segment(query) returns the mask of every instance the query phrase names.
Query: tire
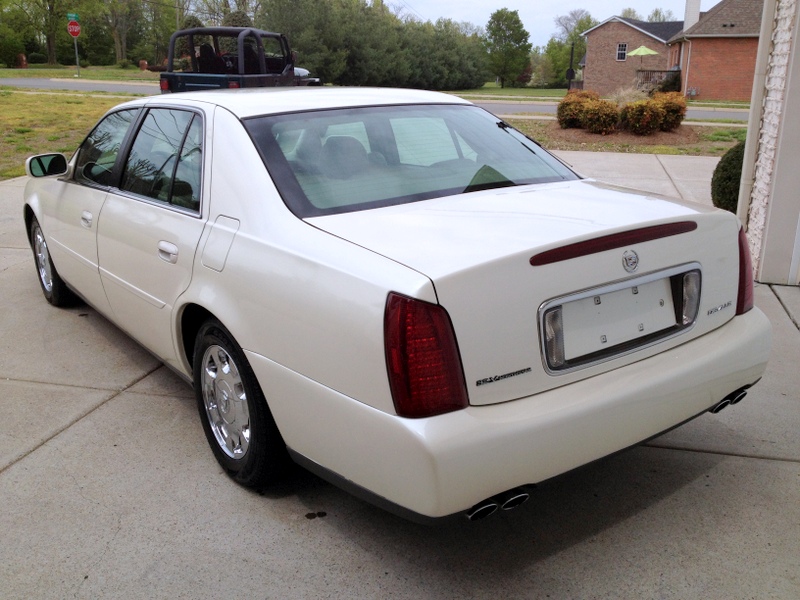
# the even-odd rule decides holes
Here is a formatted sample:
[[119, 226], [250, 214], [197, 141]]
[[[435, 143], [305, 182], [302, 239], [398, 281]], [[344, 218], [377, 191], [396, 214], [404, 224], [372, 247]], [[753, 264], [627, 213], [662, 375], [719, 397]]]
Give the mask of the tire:
[[193, 363], [194, 388], [201, 420], [208, 442], [218, 462], [235, 481], [248, 488], [260, 489], [277, 481], [285, 474], [291, 461], [257, 380], [243, 352], [227, 330], [216, 320], [205, 322], [197, 334]]
[[72, 306], [78, 302], [78, 298], [68, 287], [59, 275], [51, 259], [45, 237], [35, 216], [30, 223], [29, 238], [37, 271], [39, 283], [46, 300], [54, 306], [61, 307]]

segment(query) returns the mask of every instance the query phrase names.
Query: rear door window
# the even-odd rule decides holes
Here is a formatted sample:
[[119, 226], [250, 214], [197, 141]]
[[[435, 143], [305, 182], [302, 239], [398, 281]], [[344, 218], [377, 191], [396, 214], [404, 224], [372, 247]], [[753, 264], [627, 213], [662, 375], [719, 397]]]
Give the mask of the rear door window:
[[198, 114], [185, 110], [163, 109], [151, 109], [144, 119], [134, 140], [125, 165], [121, 189], [153, 200], [178, 206], [195, 211], [199, 210], [201, 176], [202, 170], [202, 119]]

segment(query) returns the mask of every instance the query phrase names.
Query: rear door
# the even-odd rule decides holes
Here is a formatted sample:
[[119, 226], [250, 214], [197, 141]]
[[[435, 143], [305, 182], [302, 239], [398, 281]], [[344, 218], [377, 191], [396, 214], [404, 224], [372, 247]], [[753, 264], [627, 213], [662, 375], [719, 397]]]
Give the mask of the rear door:
[[103, 207], [98, 234], [98, 249], [101, 279], [118, 324], [161, 358], [170, 362], [175, 353], [171, 315], [176, 299], [189, 286], [196, 248], [204, 226], [201, 208], [201, 196], [204, 148], [204, 119], [201, 113], [183, 109], [150, 108], [140, 123], [124, 166], [120, 188], [109, 194]]

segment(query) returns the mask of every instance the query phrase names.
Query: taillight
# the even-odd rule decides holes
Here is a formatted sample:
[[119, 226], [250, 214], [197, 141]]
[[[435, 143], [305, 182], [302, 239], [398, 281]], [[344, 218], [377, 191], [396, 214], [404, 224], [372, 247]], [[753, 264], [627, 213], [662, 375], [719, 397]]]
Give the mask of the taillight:
[[752, 309], [754, 305], [754, 299], [752, 262], [747, 239], [743, 228], [740, 228], [738, 240], [739, 256], [739, 276], [736, 315], [740, 315], [745, 313]]
[[446, 311], [440, 306], [394, 293], [390, 293], [387, 298], [384, 327], [386, 360], [391, 390], [397, 414], [404, 417], [417, 418], [432, 416], [465, 408], [468, 404], [467, 394], [462, 367], [452, 324]]
[[237, 81], [229, 81], [228, 86], [231, 89], [239, 89], [240, 87], [240, 83]]
[[168, 92], [170, 91], [169, 86], [169, 82], [165, 79], [161, 79], [160, 82], [160, 90], [163, 92]]

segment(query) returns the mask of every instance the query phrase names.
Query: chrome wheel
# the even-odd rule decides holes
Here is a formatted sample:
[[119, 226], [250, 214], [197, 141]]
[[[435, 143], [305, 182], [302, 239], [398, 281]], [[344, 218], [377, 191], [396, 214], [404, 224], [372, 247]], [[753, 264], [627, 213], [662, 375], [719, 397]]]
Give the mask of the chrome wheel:
[[52, 267], [48, 250], [47, 245], [40, 227], [35, 223], [33, 230], [33, 249], [35, 257], [37, 269], [42, 287], [46, 293], [52, 293], [53, 285]]
[[226, 349], [218, 345], [211, 345], [206, 348], [202, 358], [201, 375], [201, 393], [210, 428], [220, 448], [229, 458], [240, 459], [245, 455], [250, 444], [250, 416], [245, 388], [239, 369]]

